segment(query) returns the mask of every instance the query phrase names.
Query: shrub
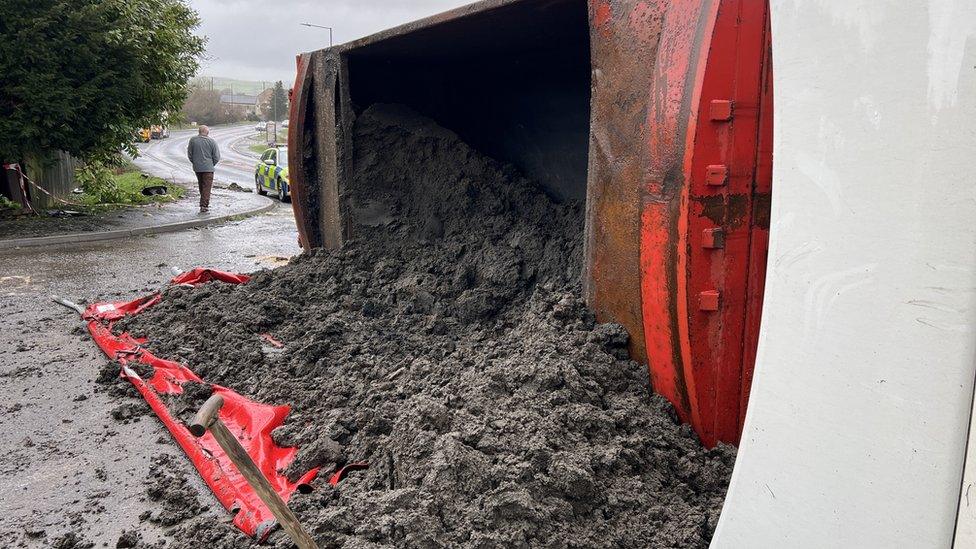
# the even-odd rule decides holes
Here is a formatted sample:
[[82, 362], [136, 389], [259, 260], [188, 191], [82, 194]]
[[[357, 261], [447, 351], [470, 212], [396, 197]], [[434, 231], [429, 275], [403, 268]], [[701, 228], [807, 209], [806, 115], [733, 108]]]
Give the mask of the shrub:
[[101, 161], [88, 161], [76, 171], [76, 178], [84, 192], [91, 197], [94, 202], [106, 204], [122, 203], [125, 199], [124, 193], [117, 183], [113, 170], [116, 166], [107, 165]]

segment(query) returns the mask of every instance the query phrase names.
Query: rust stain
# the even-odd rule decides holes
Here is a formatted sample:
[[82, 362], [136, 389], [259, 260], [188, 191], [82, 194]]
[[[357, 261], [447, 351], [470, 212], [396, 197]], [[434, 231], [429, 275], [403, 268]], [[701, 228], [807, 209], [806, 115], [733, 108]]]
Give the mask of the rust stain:
[[722, 226], [728, 229], [735, 229], [740, 227], [750, 218], [751, 198], [749, 194], [733, 194], [729, 195], [715, 195], [692, 198], [700, 207], [701, 214], [717, 226]]
[[703, 196], [693, 199], [700, 206], [700, 215], [708, 219], [717, 226], [721, 226], [731, 230], [737, 229], [742, 227], [751, 221], [751, 225], [763, 229], [769, 229], [770, 213], [770, 195], [766, 193], [758, 193], [753, 195], [741, 194]]
[[596, 8], [594, 9], [593, 20], [593, 26], [603, 32], [605, 36], [609, 34], [610, 29], [606, 24], [610, 22], [612, 15], [612, 9], [610, 3], [604, 0], [596, 2]]
[[640, 216], [643, 188], [649, 180], [648, 165], [643, 148], [634, 145], [645, 142], [648, 129], [648, 93], [653, 79], [665, 2], [638, 0], [614, 1], [596, 0], [591, 3], [591, 45], [592, 67], [591, 130], [587, 201], [586, 264], [583, 282], [587, 301], [601, 321], [614, 321], [626, 327], [631, 335], [631, 352], [636, 361], [646, 362], [647, 356], [640, 290]]
[[753, 226], [762, 229], [769, 229], [770, 225], [771, 207], [771, 195], [768, 193], [758, 193], [754, 195], [753, 212]]

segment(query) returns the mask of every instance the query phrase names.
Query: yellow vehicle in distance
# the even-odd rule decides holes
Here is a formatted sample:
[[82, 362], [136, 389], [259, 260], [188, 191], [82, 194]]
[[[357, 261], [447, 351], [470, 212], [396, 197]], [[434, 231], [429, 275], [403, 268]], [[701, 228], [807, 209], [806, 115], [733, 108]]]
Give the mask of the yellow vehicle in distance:
[[288, 149], [284, 146], [277, 146], [266, 149], [255, 168], [255, 184], [257, 193], [264, 196], [270, 192], [275, 193], [282, 202], [290, 202], [290, 193], [288, 173]]

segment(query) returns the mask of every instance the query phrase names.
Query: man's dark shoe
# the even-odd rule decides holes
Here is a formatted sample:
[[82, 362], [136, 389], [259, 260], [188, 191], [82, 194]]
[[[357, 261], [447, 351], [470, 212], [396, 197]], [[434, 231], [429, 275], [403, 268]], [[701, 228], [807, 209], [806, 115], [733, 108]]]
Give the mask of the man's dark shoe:
[[209, 208], [205, 207], [201, 207], [200, 209], [200, 213], [203, 214], [205, 214], [209, 213]]

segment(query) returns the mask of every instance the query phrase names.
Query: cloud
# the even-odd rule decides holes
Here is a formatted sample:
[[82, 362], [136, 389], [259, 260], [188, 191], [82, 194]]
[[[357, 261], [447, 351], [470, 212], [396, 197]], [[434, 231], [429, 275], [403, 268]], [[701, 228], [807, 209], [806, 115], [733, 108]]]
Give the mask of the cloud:
[[190, 5], [200, 13], [202, 23], [198, 33], [208, 38], [207, 53], [200, 70], [200, 75], [228, 77], [246, 80], [293, 81], [295, 57], [298, 53], [315, 50], [328, 46], [330, 33], [324, 29], [304, 27], [299, 24], [305, 22], [334, 27], [334, 43], [344, 43], [404, 23], [467, 4], [471, 0], [280, 0], [272, 2], [253, 0], [189, 0]]

